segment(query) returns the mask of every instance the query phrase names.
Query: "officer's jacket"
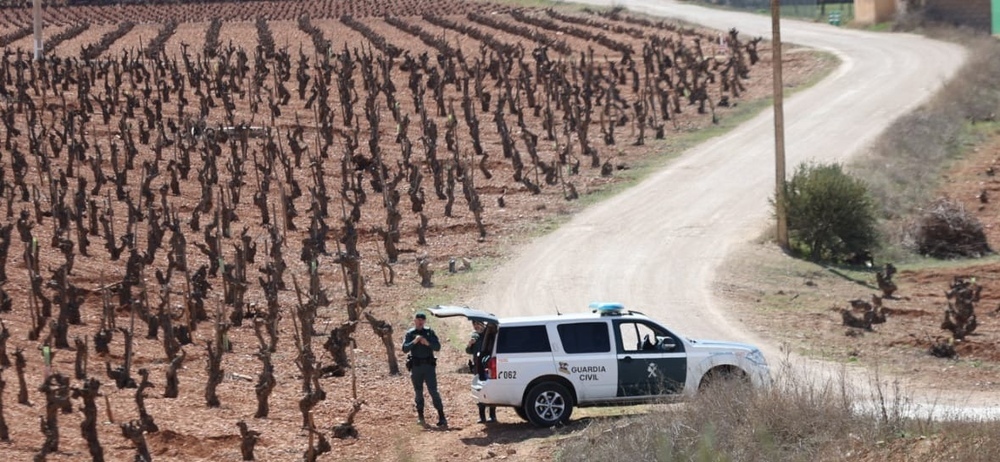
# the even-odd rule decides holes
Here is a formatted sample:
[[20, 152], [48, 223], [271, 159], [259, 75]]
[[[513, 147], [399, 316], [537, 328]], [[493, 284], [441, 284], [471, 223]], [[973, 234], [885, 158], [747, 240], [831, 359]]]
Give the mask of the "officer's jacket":
[[485, 337], [481, 335], [477, 332], [473, 332], [471, 338], [475, 342], [471, 345], [466, 347], [465, 352], [471, 355], [475, 355], [476, 352], [480, 351]]
[[[438, 338], [432, 329], [426, 327], [418, 331], [416, 328], [410, 328], [405, 334], [404, 341], [402, 347], [403, 353], [411, 353], [414, 358], [419, 358], [424, 359], [433, 357], [434, 351], [439, 351], [441, 346]], [[415, 338], [419, 335], [429, 340], [430, 346], [414, 343]]]

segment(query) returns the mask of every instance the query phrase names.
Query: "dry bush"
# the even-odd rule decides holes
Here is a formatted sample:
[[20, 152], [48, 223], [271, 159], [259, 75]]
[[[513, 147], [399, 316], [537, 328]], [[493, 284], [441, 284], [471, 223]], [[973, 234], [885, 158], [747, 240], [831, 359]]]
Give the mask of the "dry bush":
[[966, 210], [961, 202], [947, 198], [940, 198], [925, 209], [912, 230], [915, 249], [919, 254], [939, 258], [980, 257], [991, 252], [984, 231], [983, 225], [975, 215]]
[[995, 121], [1000, 113], [1000, 83], [996, 80], [1000, 72], [1000, 43], [992, 38], [981, 38], [969, 45], [970, 51], [968, 62], [952, 82], [944, 87], [937, 97], [943, 104], [952, 105], [955, 111], [960, 113], [968, 120], [972, 122]]
[[[837, 378], [805, 377], [800, 372], [779, 374], [782, 379], [769, 389], [756, 391], [741, 387], [713, 389], [684, 404], [664, 407], [642, 416], [597, 420], [578, 436], [566, 441], [559, 454], [559, 460], [685, 461], [801, 461], [896, 460], [899, 453], [910, 454], [905, 460], [920, 461], [954, 460], [977, 461], [994, 460], [1000, 448], [1000, 422], [960, 420], [958, 416], [910, 406], [909, 400], [896, 384], [886, 384], [875, 371], [868, 385], [853, 384], [844, 376]], [[928, 441], [932, 441], [934, 450], [926, 452]], [[912, 448], [925, 449], [915, 453]]]
[[937, 451], [933, 455], [936, 460], [951, 460], [967, 462], [991, 462], [996, 461], [1000, 450], [1000, 421], [994, 420], [985, 420], [981, 422], [968, 423], [964, 422], [946, 422], [939, 424], [936, 431], [940, 439], [936, 447]]
[[687, 403], [638, 417], [594, 424], [581, 436], [567, 442], [562, 452], [562, 460], [578, 460], [583, 454], [587, 460], [666, 461], [709, 460], [767, 461], [792, 460], [843, 460], [856, 445], [867, 445], [889, 436], [900, 428], [898, 416], [904, 413], [899, 400], [875, 406], [885, 412], [862, 412], [844, 379], [836, 381], [801, 379], [789, 379], [763, 390], [754, 390], [736, 383], [708, 390]]

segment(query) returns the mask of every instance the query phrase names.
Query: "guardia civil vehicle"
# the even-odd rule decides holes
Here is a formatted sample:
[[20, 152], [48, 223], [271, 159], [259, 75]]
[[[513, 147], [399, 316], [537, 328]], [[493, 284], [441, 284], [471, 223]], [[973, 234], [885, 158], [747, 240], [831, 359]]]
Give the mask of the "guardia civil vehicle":
[[624, 405], [669, 401], [692, 395], [714, 383], [725, 381], [737, 381], [755, 386], [766, 386], [770, 381], [769, 368], [761, 351], [754, 346], [737, 343], [687, 339], [640, 312], [626, 310], [623, 305], [614, 303], [594, 303], [588, 313], [530, 317], [499, 318], [487, 312], [459, 306], [437, 306], [428, 310], [434, 315], [441, 318], [461, 316], [487, 324], [482, 350], [476, 353], [475, 374], [471, 388], [473, 396], [482, 404], [513, 407], [519, 416], [538, 426], [546, 427], [568, 422], [574, 407]]

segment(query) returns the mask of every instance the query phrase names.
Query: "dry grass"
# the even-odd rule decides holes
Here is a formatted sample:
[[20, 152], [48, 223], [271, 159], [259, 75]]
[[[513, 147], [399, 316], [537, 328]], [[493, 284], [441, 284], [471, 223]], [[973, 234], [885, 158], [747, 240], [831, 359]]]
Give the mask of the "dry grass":
[[[559, 460], [696, 461], [770, 461], [909, 460], [985, 460], [1000, 452], [1000, 422], [957, 422], [935, 423], [930, 416], [917, 416], [898, 386], [881, 380], [876, 373], [867, 385], [854, 386], [843, 376], [831, 380], [803, 377], [801, 371], [797, 374], [779, 374], [783, 379], [768, 389], [756, 390], [735, 386], [715, 389], [700, 395], [690, 402], [672, 406], [642, 416], [596, 421], [575, 437], [566, 441], [559, 455]], [[927, 446], [930, 440], [936, 448], [923, 456], [918, 446]]]
[[912, 113], [897, 120], [877, 141], [868, 155], [856, 161], [851, 167], [852, 172], [864, 179], [880, 206], [890, 246], [901, 244], [909, 229], [912, 219], [923, 207], [934, 199], [942, 173], [952, 161], [962, 156], [970, 146], [997, 127], [997, 117], [1000, 112], [1000, 69], [1000, 42], [991, 38], [953, 30], [934, 34], [947, 39], [960, 41], [969, 48], [968, 63], [927, 103]]
[[[876, 372], [869, 384], [855, 388], [844, 376], [831, 380], [805, 378], [795, 374], [775, 374], [783, 378], [769, 389], [717, 388], [685, 404], [665, 406], [645, 415], [595, 420], [588, 428], [563, 443], [559, 460], [696, 461], [936, 461], [940, 460], [993, 461], [1000, 452], [1000, 421], [980, 422], [914, 411], [904, 390], [881, 379]], [[1000, 103], [1000, 41], [955, 30], [929, 32], [936, 37], [960, 41], [969, 48], [969, 62], [934, 98], [910, 115], [900, 118], [880, 137], [869, 155], [855, 162], [851, 169], [867, 182], [880, 205], [888, 229], [904, 230], [925, 205], [934, 200], [941, 175], [953, 160], [962, 156], [972, 141], [997, 127]], [[904, 233], [896, 232], [897, 247]]]

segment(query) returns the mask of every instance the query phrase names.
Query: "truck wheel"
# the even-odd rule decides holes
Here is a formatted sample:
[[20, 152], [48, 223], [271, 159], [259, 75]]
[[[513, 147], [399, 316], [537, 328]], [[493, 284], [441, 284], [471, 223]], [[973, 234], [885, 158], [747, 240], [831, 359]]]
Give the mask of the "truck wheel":
[[740, 369], [729, 366], [720, 366], [712, 369], [705, 374], [699, 384], [699, 392], [703, 392], [714, 389], [727, 389], [725, 388], [736, 389], [750, 385], [750, 380], [746, 373]]
[[523, 420], [527, 421], [529, 420], [525, 412], [524, 407], [518, 406], [513, 408], [515, 409], [514, 410], [518, 417], [519, 417]]
[[537, 385], [531, 389], [526, 398], [524, 410], [528, 420], [537, 427], [550, 427], [567, 422], [571, 415], [573, 407], [572, 397], [567, 389], [558, 383], [547, 382]]

